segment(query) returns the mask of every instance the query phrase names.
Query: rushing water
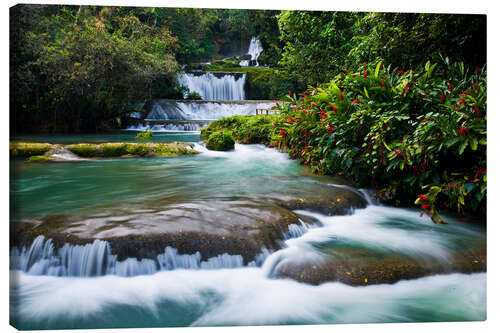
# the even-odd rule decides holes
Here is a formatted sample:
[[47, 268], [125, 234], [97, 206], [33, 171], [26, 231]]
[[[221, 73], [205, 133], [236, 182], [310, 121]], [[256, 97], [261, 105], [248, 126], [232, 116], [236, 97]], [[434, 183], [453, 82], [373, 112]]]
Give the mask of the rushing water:
[[[327, 216], [311, 211], [295, 211], [299, 216], [310, 217], [317, 222], [312, 225], [292, 226], [286, 231], [284, 247], [273, 253], [263, 252], [255, 262], [245, 265], [239, 256], [222, 255], [204, 260], [197, 254], [181, 255], [169, 246], [154, 259], [129, 258], [119, 261], [104, 240], [82, 246], [68, 245], [55, 250], [50, 240], [39, 237], [30, 247], [11, 249], [11, 322], [18, 328], [29, 329], [235, 325], [299, 324], [428, 321], [453, 321], [486, 320], [486, 273], [437, 275], [389, 284], [355, 287], [336, 282], [330, 282], [315, 286], [286, 279], [277, 279], [272, 276], [282, 265], [306, 262], [322, 262], [345, 254], [346, 248], [367, 251], [377, 258], [389, 256], [405, 256], [422, 263], [435, 262], [445, 266], [454, 250], [479, 247], [485, 242], [485, 229], [447, 217], [448, 225], [436, 225], [416, 210], [370, 205], [345, 216]], [[122, 215], [161, 206], [166, 202], [191, 202], [203, 200], [229, 200], [244, 197], [260, 200], [298, 195], [309, 196], [332, 186], [345, 186], [330, 178], [310, 176], [294, 161], [274, 150], [257, 145], [236, 145], [235, 151], [225, 152], [208, 151], [198, 144], [199, 155], [174, 158], [129, 159], [90, 161], [74, 163], [38, 164], [11, 161], [11, 220], [34, 219], [53, 214], [111, 215], [118, 210]]]
[[244, 60], [240, 62], [240, 66], [244, 67], [248, 67], [251, 63], [251, 62], [255, 61], [255, 66], [259, 66], [258, 59], [258, 58], [260, 54], [263, 50], [262, 45], [260, 41], [254, 37], [253, 36], [250, 42], [249, 47], [247, 54], [251, 56], [251, 60]]
[[178, 75], [178, 80], [179, 84], [187, 87], [192, 92], [197, 92], [205, 100], [245, 100], [245, 93], [244, 89], [246, 74], [236, 73], [230, 73], [219, 75], [212, 73], [205, 73], [201, 74], [197, 73], [187, 73]]

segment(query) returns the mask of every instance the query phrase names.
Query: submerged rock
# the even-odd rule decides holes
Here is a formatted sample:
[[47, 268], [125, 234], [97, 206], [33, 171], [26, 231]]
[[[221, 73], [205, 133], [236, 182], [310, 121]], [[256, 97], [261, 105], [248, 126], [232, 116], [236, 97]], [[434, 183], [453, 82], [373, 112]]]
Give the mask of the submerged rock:
[[290, 224], [300, 224], [299, 218], [292, 212], [276, 205], [245, 200], [234, 200], [230, 201], [203, 201], [168, 205], [159, 210], [98, 217], [79, 217], [63, 215], [48, 216], [37, 222], [23, 223], [15, 222], [11, 223], [11, 245], [28, 245], [39, 235], [43, 235], [47, 238], [52, 238], [56, 247], [62, 247], [65, 243], [78, 244], [86, 244], [98, 239], [107, 241], [120, 260], [128, 257], [149, 258], [164, 252], [166, 246], [177, 248], [180, 254], [192, 254], [199, 251], [203, 260], [223, 253], [243, 255], [245, 263], [252, 261], [262, 248], [279, 249], [285, 232]]
[[288, 262], [278, 265], [271, 275], [274, 278], [290, 278], [297, 281], [315, 285], [327, 282], [340, 282], [351, 285], [366, 285], [392, 283], [402, 280], [413, 279], [436, 274], [444, 274], [456, 272], [465, 273], [482, 272], [486, 271], [486, 246], [482, 247], [453, 252], [445, 262], [431, 259], [423, 261], [401, 255], [379, 256], [369, 251], [357, 249], [345, 249], [344, 256], [340, 256], [329, 258], [321, 262], [302, 262], [298, 263]]

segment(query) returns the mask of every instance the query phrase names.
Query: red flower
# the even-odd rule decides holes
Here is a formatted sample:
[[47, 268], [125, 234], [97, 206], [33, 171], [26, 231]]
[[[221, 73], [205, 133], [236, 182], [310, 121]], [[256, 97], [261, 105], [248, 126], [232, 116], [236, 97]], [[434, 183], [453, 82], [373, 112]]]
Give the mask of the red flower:
[[424, 99], [425, 97], [425, 95], [424, 94], [420, 94], [421, 99]]
[[318, 105], [314, 102], [311, 102], [311, 107], [316, 106]]
[[458, 103], [458, 104], [460, 108], [462, 104], [466, 102], [465, 101], [464, 99], [460, 99]]
[[281, 130], [280, 129], [280, 134], [284, 137], [285, 137], [287, 133], [285, 132], [287, 131]]
[[475, 66], [475, 68], [479, 75], [481, 72], [481, 68], [477, 66]]
[[425, 209], [426, 210], [430, 208], [430, 205], [428, 204], [424, 204], [422, 205], [423, 209]]
[[381, 85], [383, 88], [384, 86], [384, 82], [382, 80]]
[[397, 150], [394, 150], [395, 154], [398, 156], [400, 156], [401, 152]]
[[273, 126], [276, 126], [277, 125], [276, 121], [274, 124], [273, 122]]
[[442, 91], [441, 94], [441, 101], [444, 105], [445, 99], [445, 97]]
[[473, 109], [474, 108], [476, 115], [476, 116], [480, 118], [481, 117], [481, 113], [478, 107], [474, 104], [472, 104]]
[[339, 96], [341, 102], [343, 99], [343, 95], [341, 90], [339, 90]]
[[353, 104], [359, 103], [359, 100], [355, 99], [357, 100], [353, 100], [352, 103]]
[[363, 76], [366, 80], [367, 76], [367, 73], [365, 69], [363, 72]]
[[288, 93], [291, 98], [292, 96], [290, 89]]
[[467, 128], [464, 126], [462, 126], [458, 131], [459, 135], [462, 136], [466, 136], [468, 132]]
[[348, 73], [349, 72], [348, 69], [344, 69], [343, 71], [344, 73]]
[[450, 81], [448, 79], [447, 81], [450, 94], [452, 91], [452, 85]]

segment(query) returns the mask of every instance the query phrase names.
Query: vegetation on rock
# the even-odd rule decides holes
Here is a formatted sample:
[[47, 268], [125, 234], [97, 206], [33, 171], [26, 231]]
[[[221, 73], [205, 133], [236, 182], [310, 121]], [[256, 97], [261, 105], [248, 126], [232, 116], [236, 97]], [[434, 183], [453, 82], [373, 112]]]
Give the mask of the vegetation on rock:
[[151, 139], [153, 135], [153, 134], [152, 130], [144, 130], [136, 135], [135, 139], [140, 140], [144, 140]]
[[274, 133], [273, 128], [273, 123], [278, 120], [278, 116], [274, 115], [241, 116], [240, 116], [240, 115], [224, 118], [211, 122], [209, 126], [201, 130], [201, 138], [208, 139], [213, 133], [225, 131], [229, 131], [236, 142], [244, 144], [270, 144]]
[[206, 141], [206, 146], [208, 149], [221, 151], [225, 151], [229, 150], [234, 149], [235, 142], [232, 136], [230, 131], [216, 131], [211, 133]]
[[[168, 143], [153, 143], [108, 143], [98, 144], [84, 143], [72, 144], [63, 146], [71, 152], [80, 157], [86, 158], [103, 157], [120, 157], [131, 156], [150, 157], [175, 156], [197, 154], [198, 152], [184, 144], [176, 142]], [[51, 158], [48, 156], [41, 156], [52, 148], [62, 145], [43, 143], [10, 142], [10, 156], [15, 157], [30, 158], [30, 161], [40, 160], [46, 158]]]

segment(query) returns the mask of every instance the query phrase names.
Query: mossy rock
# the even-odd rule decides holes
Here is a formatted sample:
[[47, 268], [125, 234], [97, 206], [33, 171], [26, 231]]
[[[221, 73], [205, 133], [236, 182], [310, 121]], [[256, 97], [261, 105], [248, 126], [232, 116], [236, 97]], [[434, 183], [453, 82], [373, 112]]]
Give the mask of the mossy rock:
[[9, 149], [11, 157], [15, 157], [26, 158], [33, 156], [38, 156], [44, 154], [51, 149], [54, 145], [47, 143], [41, 143], [19, 142], [10, 142]]
[[100, 155], [102, 153], [97, 150], [98, 146], [98, 145], [93, 144], [82, 143], [78, 144], [73, 144], [66, 147], [69, 150], [73, 153], [81, 157], [95, 157]]
[[220, 132], [215, 132], [211, 134], [206, 142], [206, 146], [208, 149], [220, 151], [225, 151], [229, 150], [234, 149], [235, 142], [232, 136], [230, 131], [218, 131]]
[[35, 156], [31, 156], [26, 160], [29, 162], [49, 162], [53, 160], [50, 156], [40, 155], [33, 155]]
[[126, 143], [106, 143], [100, 145], [100, 148], [105, 158], [106, 157], [118, 157], [129, 154], [128, 153], [128, 144]]

